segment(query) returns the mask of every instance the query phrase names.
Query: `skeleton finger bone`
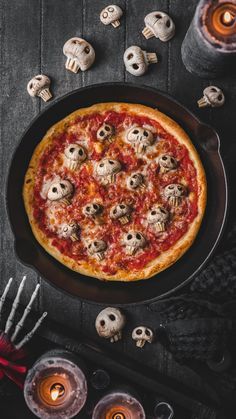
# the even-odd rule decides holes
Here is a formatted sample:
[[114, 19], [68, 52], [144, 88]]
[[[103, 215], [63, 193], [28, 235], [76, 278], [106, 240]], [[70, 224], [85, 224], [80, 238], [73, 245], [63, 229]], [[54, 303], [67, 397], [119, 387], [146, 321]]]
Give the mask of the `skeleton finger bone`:
[[8, 334], [10, 329], [11, 329], [14, 319], [15, 314], [18, 306], [19, 305], [20, 297], [22, 293], [26, 279], [26, 276], [24, 276], [22, 280], [18, 289], [18, 291], [14, 300], [11, 311], [8, 317], [5, 328], [5, 333]]

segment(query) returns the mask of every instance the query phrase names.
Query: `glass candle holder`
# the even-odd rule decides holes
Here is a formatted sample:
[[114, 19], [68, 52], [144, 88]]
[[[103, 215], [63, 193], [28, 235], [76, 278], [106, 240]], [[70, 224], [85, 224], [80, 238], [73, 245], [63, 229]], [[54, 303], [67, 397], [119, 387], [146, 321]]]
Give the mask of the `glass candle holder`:
[[53, 350], [44, 354], [33, 366], [29, 371], [26, 378], [24, 388], [24, 394], [25, 400], [30, 410], [37, 416], [44, 419], [69, 419], [73, 417], [81, 411], [87, 399], [87, 382], [84, 371], [85, 369], [83, 363], [79, 360], [72, 353], [62, 350]]
[[236, 61], [236, 0], [227, 1], [223, 0], [200, 0], [198, 5], [192, 22], [187, 32], [181, 48], [182, 58], [184, 64], [188, 71], [204, 78], [214, 78], [230, 70], [232, 66]]

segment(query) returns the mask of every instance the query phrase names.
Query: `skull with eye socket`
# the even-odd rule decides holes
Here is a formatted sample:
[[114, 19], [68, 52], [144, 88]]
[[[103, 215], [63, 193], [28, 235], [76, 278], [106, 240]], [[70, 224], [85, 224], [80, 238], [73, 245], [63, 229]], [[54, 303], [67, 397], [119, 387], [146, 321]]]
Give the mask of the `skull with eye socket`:
[[50, 87], [51, 82], [49, 78], [45, 75], [40, 74], [32, 78], [29, 82], [27, 86], [27, 90], [30, 96], [34, 97], [36, 96], [40, 97], [46, 102], [51, 99], [52, 95], [49, 89]]
[[66, 158], [65, 162], [67, 167], [71, 170], [76, 170], [78, 166], [79, 165], [84, 161], [86, 160], [87, 156], [87, 155], [84, 149], [81, 145], [74, 143], [72, 144], [70, 144], [65, 148], [64, 153]]
[[185, 186], [181, 184], [170, 184], [166, 186], [164, 190], [164, 195], [168, 200], [169, 204], [175, 207], [180, 205], [184, 196], [186, 195], [187, 191]]
[[104, 158], [103, 160], [99, 161], [96, 165], [95, 170], [102, 183], [106, 184], [110, 184], [115, 182], [116, 178], [116, 174], [121, 171], [121, 165], [119, 161], [108, 158]]
[[73, 189], [74, 191], [73, 185], [67, 180], [60, 180], [62, 181], [52, 183], [47, 193], [47, 198], [51, 201], [59, 201], [67, 205], [71, 204], [70, 203], [70, 200], [73, 194]]
[[215, 86], [209, 86], [205, 88], [203, 92], [203, 97], [198, 101], [198, 105], [200, 108], [203, 107], [207, 107], [209, 106], [214, 107], [218, 107], [222, 106], [225, 102], [225, 97], [222, 90], [219, 88]]
[[87, 204], [83, 209], [83, 214], [88, 217], [93, 219], [95, 221], [100, 224], [101, 223], [100, 216], [103, 210], [103, 207], [99, 204], [95, 202], [94, 202]]
[[120, 204], [118, 204], [111, 208], [110, 213], [111, 220], [112, 219], [119, 220], [122, 225], [127, 224], [130, 220], [130, 215], [132, 210], [130, 206], [126, 204], [122, 203]]
[[142, 154], [146, 151], [147, 147], [152, 145], [154, 141], [154, 137], [152, 132], [149, 130], [145, 128], [141, 127], [132, 127], [127, 133], [126, 137], [127, 141], [133, 145], [134, 147], [136, 152]]
[[105, 123], [98, 129], [97, 134], [97, 138], [100, 142], [104, 142], [106, 139], [110, 144], [112, 141], [112, 137], [114, 133], [114, 128], [109, 124]]
[[88, 254], [91, 256], [93, 256], [100, 261], [104, 259], [105, 255], [105, 252], [107, 248], [107, 244], [105, 241], [97, 239], [95, 239], [88, 242], [87, 248]]
[[100, 312], [97, 317], [95, 323], [96, 330], [99, 336], [108, 339], [113, 343], [121, 339], [122, 335], [122, 331], [125, 325], [126, 321], [124, 314], [117, 308], [111, 307], [107, 307]]
[[139, 326], [134, 329], [132, 333], [132, 339], [136, 342], [136, 346], [140, 348], [143, 348], [146, 343], [146, 342], [151, 343], [153, 342], [154, 335], [152, 330], [151, 329], [144, 326]]
[[168, 221], [169, 217], [169, 213], [166, 209], [161, 206], [155, 206], [148, 212], [147, 217], [148, 224], [155, 225], [158, 231], [162, 232], [166, 230], [166, 225]]
[[178, 164], [176, 159], [172, 156], [167, 154], [164, 154], [160, 156], [158, 160], [160, 167], [160, 171], [161, 173], [165, 173], [170, 171], [176, 169], [177, 165]]
[[144, 21], [145, 23], [145, 27], [142, 32], [145, 38], [148, 39], [155, 36], [155, 37], [160, 39], [161, 41], [166, 42], [168, 41], [174, 36], [175, 32], [175, 25], [173, 21], [168, 14], [159, 11], [155, 11], [150, 13], [145, 17]]
[[100, 19], [101, 21], [104, 25], [108, 25], [110, 24], [115, 28], [119, 26], [120, 25], [120, 21], [119, 20], [123, 14], [123, 12], [121, 8], [119, 6], [115, 5], [109, 5], [101, 11], [100, 15]]
[[71, 221], [68, 223], [63, 223], [61, 226], [59, 233], [60, 236], [66, 239], [70, 238], [72, 241], [76, 241], [79, 240], [78, 231], [79, 233], [79, 226], [76, 221]]
[[127, 180], [127, 184], [128, 188], [132, 190], [140, 188], [143, 189], [145, 188], [144, 178], [142, 174], [140, 173], [134, 173], [136, 174], [132, 174]]
[[135, 231], [132, 230], [125, 234], [123, 238], [123, 244], [125, 247], [126, 253], [129, 255], [134, 255], [140, 250], [144, 248], [147, 244], [146, 240], [142, 233]]

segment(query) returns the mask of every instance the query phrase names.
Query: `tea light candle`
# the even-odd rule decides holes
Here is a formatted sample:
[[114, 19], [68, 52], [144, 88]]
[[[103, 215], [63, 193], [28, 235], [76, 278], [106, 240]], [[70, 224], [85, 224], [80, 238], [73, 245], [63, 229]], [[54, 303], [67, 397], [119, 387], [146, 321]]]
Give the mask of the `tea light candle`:
[[87, 383], [83, 369], [83, 365], [72, 353], [62, 350], [54, 350], [46, 353], [38, 360], [29, 371], [26, 378], [24, 388], [24, 395], [26, 403], [32, 412], [38, 417], [46, 419], [52, 418], [61, 419], [68, 419], [73, 417], [81, 411], [87, 399]]
[[92, 419], [99, 419], [103, 418], [110, 419], [144, 419], [146, 418], [144, 410], [141, 404], [136, 397], [133, 396], [130, 392], [122, 391], [114, 391], [104, 396], [104, 397], [99, 401], [95, 407], [92, 415]]
[[182, 59], [185, 66], [189, 71], [204, 78], [211, 78], [216, 77], [225, 71], [231, 68], [231, 64], [236, 62], [236, 0], [232, 0], [228, 2], [224, 0], [200, 0], [199, 4], [197, 8], [192, 22], [188, 30], [182, 45]]

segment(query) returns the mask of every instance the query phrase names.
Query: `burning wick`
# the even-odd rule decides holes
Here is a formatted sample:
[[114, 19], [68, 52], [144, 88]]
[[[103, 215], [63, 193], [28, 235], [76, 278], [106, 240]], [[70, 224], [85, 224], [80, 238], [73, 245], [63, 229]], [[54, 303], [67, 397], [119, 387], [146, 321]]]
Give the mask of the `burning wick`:
[[125, 415], [122, 413], [118, 413], [120, 412], [116, 413], [112, 416], [112, 419], [126, 419]]
[[226, 26], [230, 26], [234, 24], [235, 17], [230, 11], [226, 11], [222, 14], [221, 18], [221, 22]]
[[50, 394], [53, 401], [55, 401], [59, 398], [63, 396], [65, 392], [65, 389], [63, 385], [59, 383], [56, 383], [52, 385], [50, 389]]

